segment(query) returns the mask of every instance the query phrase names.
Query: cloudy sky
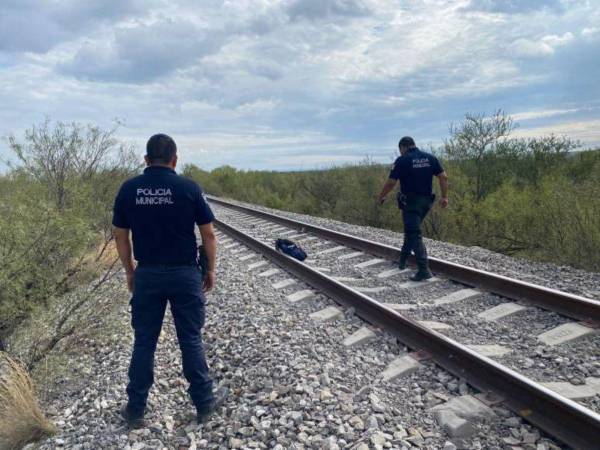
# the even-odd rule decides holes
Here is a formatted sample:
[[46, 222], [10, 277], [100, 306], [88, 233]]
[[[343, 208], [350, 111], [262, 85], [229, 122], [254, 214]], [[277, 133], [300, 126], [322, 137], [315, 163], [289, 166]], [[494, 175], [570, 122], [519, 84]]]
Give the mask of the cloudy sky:
[[[600, 0], [95, 0], [0, 0], [0, 136], [21, 135], [25, 129], [49, 117], [54, 120], [92, 122], [108, 128], [116, 118], [123, 122], [118, 137], [137, 144], [141, 154], [148, 135], [165, 131], [177, 140], [182, 161], [212, 168], [226, 163], [241, 168], [290, 169], [319, 167], [362, 160], [366, 156], [385, 162], [391, 161], [400, 135], [412, 134], [420, 144], [435, 144], [447, 136], [449, 122], [460, 120], [466, 112], [491, 112], [499, 108], [515, 116], [520, 125], [517, 133], [528, 136], [553, 133], [568, 135], [591, 147], [600, 143]], [[0, 159], [9, 156], [6, 140], [0, 141]]]

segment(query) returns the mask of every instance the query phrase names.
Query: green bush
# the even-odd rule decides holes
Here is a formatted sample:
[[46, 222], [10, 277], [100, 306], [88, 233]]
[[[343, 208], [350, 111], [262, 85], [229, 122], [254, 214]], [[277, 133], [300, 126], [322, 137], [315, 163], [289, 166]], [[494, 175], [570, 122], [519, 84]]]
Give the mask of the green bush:
[[66, 124], [60, 122], [54, 125], [47, 121], [26, 131], [23, 142], [11, 135], [9, 143], [18, 160], [10, 172], [0, 178], [0, 206], [3, 212], [0, 217], [0, 349], [4, 348], [3, 341], [34, 309], [45, 305], [52, 297], [66, 292], [85, 277], [91, 277], [98, 268], [97, 262], [106, 250], [112, 238], [111, 227], [112, 202], [119, 184], [139, 168], [132, 148], [117, 141], [114, 137], [115, 129], [106, 131], [92, 125]]

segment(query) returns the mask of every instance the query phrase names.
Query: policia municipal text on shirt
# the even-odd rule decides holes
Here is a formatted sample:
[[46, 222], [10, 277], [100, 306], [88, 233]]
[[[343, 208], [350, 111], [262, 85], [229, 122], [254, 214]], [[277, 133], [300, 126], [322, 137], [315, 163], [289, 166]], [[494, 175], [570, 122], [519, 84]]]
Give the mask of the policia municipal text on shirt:
[[441, 194], [440, 206], [445, 209], [448, 205], [448, 184], [447, 177], [440, 163], [436, 157], [417, 148], [414, 141], [411, 137], [405, 136], [399, 142], [399, 148], [401, 155], [395, 162], [388, 179], [378, 197], [378, 203], [383, 204], [389, 192], [393, 190], [397, 182], [400, 181], [400, 191], [398, 195], [398, 205], [402, 212], [404, 227], [404, 239], [399, 264], [401, 270], [406, 268], [408, 256], [413, 252], [417, 263], [418, 271], [410, 280], [417, 281], [423, 281], [433, 277], [428, 266], [427, 252], [422, 239], [421, 225], [436, 199], [432, 191], [432, 180], [435, 175], [439, 179]]
[[[227, 395], [225, 388], [214, 392], [203, 349], [201, 330], [205, 319], [205, 293], [215, 286], [216, 238], [212, 227], [213, 213], [205, 200], [200, 187], [193, 181], [176, 174], [177, 151], [175, 142], [168, 135], [158, 134], [149, 138], [145, 159], [147, 166], [143, 174], [127, 181], [122, 185], [115, 199], [113, 221], [117, 249], [126, 274], [128, 287], [132, 293], [131, 302], [132, 325], [134, 332], [134, 345], [129, 369], [128, 402], [122, 413], [129, 426], [135, 428], [142, 427], [148, 394], [154, 379], [154, 355], [167, 304], [169, 302], [182, 355], [183, 372], [190, 385], [188, 391], [196, 408], [198, 422], [203, 421], [223, 403]], [[195, 229], [198, 225], [208, 262], [204, 269], [198, 265], [198, 250]]]

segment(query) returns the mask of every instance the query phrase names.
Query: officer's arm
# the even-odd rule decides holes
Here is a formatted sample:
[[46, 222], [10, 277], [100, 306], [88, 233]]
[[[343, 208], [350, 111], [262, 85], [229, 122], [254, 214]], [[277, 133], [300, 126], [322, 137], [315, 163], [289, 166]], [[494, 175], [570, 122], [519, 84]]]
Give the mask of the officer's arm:
[[113, 235], [115, 239], [118, 254], [126, 273], [132, 273], [135, 269], [133, 261], [132, 248], [130, 238], [130, 230], [125, 228], [113, 227]]
[[444, 171], [437, 175], [437, 176], [439, 183], [441, 194], [441, 200], [440, 204], [444, 209], [448, 204], [448, 178], [446, 173]]
[[206, 277], [205, 275], [203, 288], [204, 292], [208, 292], [215, 286], [216, 280], [216, 271], [215, 273], [216, 263], [217, 241], [211, 222], [199, 226], [200, 233], [202, 238], [203, 246], [206, 252], [208, 264]]
[[129, 290], [133, 293], [133, 279], [135, 267], [133, 260], [132, 249], [130, 237], [130, 230], [126, 228], [113, 227], [113, 235], [115, 239], [118, 255], [121, 261], [126, 274], [127, 282]]
[[202, 242], [207, 255], [208, 265], [208, 272], [214, 272], [216, 265], [217, 241], [216, 236], [213, 228], [212, 223], [207, 223], [199, 226], [200, 233], [202, 238]]
[[381, 192], [378, 197], [379, 204], [384, 202], [386, 197], [389, 193], [389, 192], [393, 190], [398, 180], [391, 178], [389, 178], [384, 185]]

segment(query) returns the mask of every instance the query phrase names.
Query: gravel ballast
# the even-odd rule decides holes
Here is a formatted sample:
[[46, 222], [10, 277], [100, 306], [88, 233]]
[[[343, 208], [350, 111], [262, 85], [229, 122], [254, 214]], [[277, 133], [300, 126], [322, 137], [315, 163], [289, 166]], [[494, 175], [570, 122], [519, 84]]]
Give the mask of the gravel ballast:
[[129, 360], [131, 336], [127, 311], [127, 293], [121, 288], [115, 287], [115, 301], [123, 301], [112, 338], [103, 343], [85, 342], [79, 357], [71, 362], [88, 374], [79, 389], [59, 395], [49, 406], [60, 432], [42, 445], [43, 449], [68, 448], [160, 449], [227, 448], [327, 449], [437, 448], [506, 448], [505, 440], [520, 442], [534, 435], [537, 448], [560, 448], [502, 407], [495, 407], [495, 420], [475, 423], [475, 434], [464, 440], [450, 437], [437, 423], [430, 408], [454, 396], [472, 392], [468, 386], [426, 360], [420, 370], [407, 377], [388, 382], [381, 381], [380, 374], [389, 362], [407, 350], [386, 333], [377, 332], [377, 339], [362, 347], [349, 349], [342, 346], [343, 339], [364, 324], [349, 311], [337, 322], [317, 323], [307, 319], [307, 314], [335, 304], [322, 296], [292, 305], [285, 299], [289, 293], [308, 288], [301, 283], [276, 291], [271, 285], [287, 275], [283, 273], [268, 279], [261, 278], [224, 250], [220, 256], [218, 288], [209, 295], [205, 339], [210, 366], [217, 382], [230, 388], [230, 395], [222, 411], [201, 427], [193, 419], [193, 409], [185, 392], [186, 384], [181, 375], [179, 352], [170, 317], [166, 318], [156, 357], [155, 384], [151, 392], [146, 428], [128, 432], [117, 411], [125, 401], [126, 370]]
[[[495, 358], [499, 362], [539, 382], [567, 381], [576, 384], [583, 384], [586, 378], [592, 377], [600, 380], [600, 333], [575, 341], [551, 347], [542, 344], [536, 336], [572, 320], [550, 311], [545, 311], [535, 307], [530, 307], [498, 320], [489, 322], [478, 316], [483, 311], [510, 301], [504, 298], [488, 293], [472, 299], [441, 306], [431, 307], [434, 300], [465, 287], [457, 283], [442, 278], [437, 282], [428, 283], [409, 289], [403, 288], [411, 272], [398, 274], [392, 277], [381, 279], [377, 275], [395, 266], [392, 261], [365, 268], [356, 268], [357, 263], [371, 260], [374, 256], [364, 254], [350, 260], [339, 259], [339, 255], [352, 254], [352, 249], [338, 250], [334, 253], [327, 253], [327, 249], [337, 248], [337, 244], [308, 236], [297, 239], [308, 253], [307, 264], [324, 271], [327, 275], [336, 277], [351, 287], [377, 287], [374, 291], [367, 294], [376, 300], [390, 304], [399, 304], [412, 308], [403, 310], [402, 314], [414, 320], [439, 322], [450, 327], [439, 331], [464, 345], [499, 344], [511, 350], [507, 355]], [[246, 216], [228, 208], [214, 206], [220, 217], [265, 243], [272, 244], [280, 232], [270, 231], [270, 226], [263, 223], [256, 224]], [[578, 401], [584, 405], [600, 413], [600, 395]], [[353, 228], [341, 231], [359, 235]]]
[[[376, 338], [363, 346], [346, 348], [343, 344], [344, 339], [366, 324], [349, 310], [343, 310], [343, 316], [335, 321], [319, 323], [308, 318], [310, 314], [336, 304], [321, 295], [292, 304], [286, 296], [309, 287], [300, 282], [278, 289], [272, 285], [291, 277], [283, 271], [264, 277], [257, 276], [276, 267], [272, 263], [249, 271], [248, 266], [261, 260], [260, 255], [241, 261], [253, 252], [239, 245], [225, 249], [220, 246], [218, 287], [208, 297], [205, 334], [206, 352], [216, 382], [229, 387], [230, 395], [223, 409], [205, 425], [196, 425], [181, 370], [180, 356], [170, 314], [166, 318], [156, 357], [155, 384], [151, 392], [146, 428], [128, 432], [117, 411], [125, 402], [126, 372], [130, 357], [131, 333], [128, 310], [128, 294], [121, 283], [113, 288], [114, 301], [121, 303], [106, 339], [84, 341], [70, 363], [86, 376], [69, 381], [78, 389], [63, 390], [47, 406], [59, 428], [59, 433], [39, 448], [190, 449], [200, 448], [355, 449], [409, 448], [442, 449], [463, 448], [486, 449], [520, 448], [540, 450], [563, 448], [500, 405], [493, 405], [494, 418], [473, 421], [474, 433], [463, 438], [452, 436], [441, 426], [431, 408], [457, 396], [476, 393], [462, 381], [427, 360], [421, 362], [421, 368], [407, 377], [384, 382], [380, 376], [387, 364], [409, 351], [388, 333], [375, 329]], [[513, 324], [503, 322], [501, 326], [489, 324], [486, 337], [504, 333], [509, 345], [516, 343], [528, 352], [518, 357], [546, 361], [548, 370], [560, 369], [567, 379], [584, 360], [585, 348], [576, 342], [573, 346], [577, 354], [566, 361], [548, 357], [519, 336], [512, 336]], [[424, 294], [394, 289], [400, 279], [384, 279], [377, 283], [390, 289], [378, 294], [385, 300], [392, 293], [397, 303], [409, 303], [434, 298], [461, 287], [448, 281], [432, 284]], [[471, 307], [468, 303], [459, 307], [454, 304], [434, 309], [438, 319], [454, 326], [447, 334], [458, 339], [464, 311]], [[346, 266], [335, 252], [315, 259], [315, 265], [328, 268], [337, 275]], [[342, 231], [397, 245], [401, 236], [379, 238], [373, 233], [390, 231], [367, 229], [360, 232], [343, 223]], [[370, 286], [371, 276], [390, 268], [385, 264], [376, 268], [345, 274], [366, 282], [356, 286]], [[493, 306], [501, 302], [497, 297], [486, 296], [486, 306]], [[311, 218], [312, 223], [335, 228], [321, 219]], [[529, 272], [540, 283], [544, 275], [541, 269], [539, 275]], [[584, 367], [590, 373], [596, 373], [598, 366]], [[432, 254], [442, 256], [428, 243]], [[511, 267], [509, 257], [502, 267]], [[313, 248], [327, 249], [327, 243]], [[585, 340], [588, 344], [597, 346], [597, 342]]]

